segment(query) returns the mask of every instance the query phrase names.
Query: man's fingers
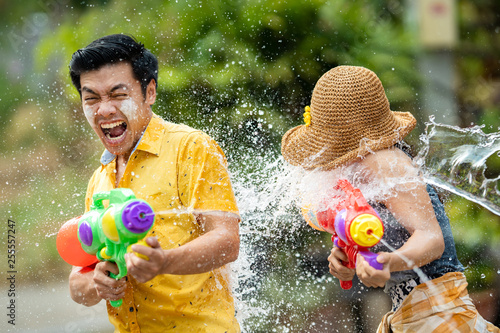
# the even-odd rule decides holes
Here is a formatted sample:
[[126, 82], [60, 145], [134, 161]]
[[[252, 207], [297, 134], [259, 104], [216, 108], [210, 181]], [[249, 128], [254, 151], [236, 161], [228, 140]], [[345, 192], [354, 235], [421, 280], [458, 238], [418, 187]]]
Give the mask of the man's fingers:
[[159, 242], [157, 238], [158, 237], [148, 237], [146, 240], [146, 242], [150, 247], [155, 248], [159, 248], [160, 246]]
[[102, 262], [97, 265], [94, 271], [94, 279], [93, 277], [95, 283], [105, 284], [115, 288], [121, 286], [125, 284], [124, 278], [117, 280], [111, 277], [109, 273], [118, 274], [119, 270], [115, 263], [107, 262]]
[[94, 278], [95, 288], [98, 294], [102, 299], [109, 300], [117, 300], [122, 299], [125, 295], [126, 286], [126, 282], [125, 277], [119, 280], [109, 277], [100, 278], [98, 276]]
[[98, 294], [102, 299], [109, 300], [113, 300], [113, 301], [121, 299], [125, 297], [125, 290], [121, 288], [109, 288], [97, 287], [96, 285], [96, 289]]
[[149, 258], [154, 255], [155, 251], [153, 250], [157, 249], [161, 248], [161, 247], [156, 237], [148, 237], [147, 239], [140, 241], [135, 244], [133, 244], [130, 248], [128, 252], [132, 252], [138, 257], [142, 259], [150, 261], [149, 260]]
[[101, 272], [106, 275], [108, 275], [107, 272], [110, 272], [116, 275], [117, 274], [119, 274], [119, 270], [117, 265], [114, 263], [108, 261], [104, 261], [97, 264], [96, 267], [95, 271]]
[[135, 278], [138, 282], [143, 283], [148, 281], [156, 275], [158, 271], [154, 262], [146, 261], [140, 258], [136, 254], [129, 253], [126, 257], [128, 273]]

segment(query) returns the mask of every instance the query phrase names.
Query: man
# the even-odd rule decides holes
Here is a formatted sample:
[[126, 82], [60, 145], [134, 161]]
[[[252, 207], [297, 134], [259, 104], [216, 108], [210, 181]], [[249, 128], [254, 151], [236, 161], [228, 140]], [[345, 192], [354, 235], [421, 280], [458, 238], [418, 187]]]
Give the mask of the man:
[[118, 332], [239, 332], [239, 326], [235, 318], [234, 306], [225, 265], [235, 260], [239, 251], [239, 216], [228, 174], [225, 157], [218, 145], [204, 133], [185, 126], [165, 122], [151, 111], [156, 98], [158, 63], [154, 55], [134, 39], [125, 35], [111, 35], [99, 39], [74, 53], [70, 63], [70, 73], [73, 83], [80, 93], [85, 116], [105, 147], [100, 166], [89, 181], [86, 199], [86, 211], [90, 206], [94, 193], [120, 187], [131, 188], [138, 198], [146, 200], [157, 214], [155, 223], [146, 240], [149, 247], [135, 244], [132, 250], [149, 258], [145, 261], [132, 252], [126, 255], [128, 275], [119, 281], [109, 277], [109, 273], [118, 273], [117, 265], [109, 262], [99, 262], [94, 269], [73, 267], [70, 277], [70, 290], [73, 300], [87, 306], [95, 305], [103, 299], [107, 301], [123, 299], [123, 305], [115, 309], [108, 304], [108, 317]]

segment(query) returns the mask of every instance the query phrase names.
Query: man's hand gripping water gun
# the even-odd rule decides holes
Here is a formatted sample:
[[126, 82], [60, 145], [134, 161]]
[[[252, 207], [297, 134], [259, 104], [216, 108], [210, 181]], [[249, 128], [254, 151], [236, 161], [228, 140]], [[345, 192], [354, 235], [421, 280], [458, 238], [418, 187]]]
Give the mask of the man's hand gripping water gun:
[[[131, 246], [137, 243], [148, 246], [145, 242], [141, 241], [152, 227], [156, 218], [152, 208], [146, 201], [137, 199], [131, 189], [117, 188], [110, 191], [96, 193], [93, 197], [93, 202], [90, 210], [81, 217], [78, 221], [77, 233], [80, 244], [69, 244], [65, 247], [80, 245], [87, 255], [95, 255], [99, 261], [108, 261], [116, 263], [120, 272], [116, 274], [110, 273], [110, 276], [118, 280], [127, 275], [127, 269], [125, 259], [125, 254], [131, 251]], [[59, 253], [68, 263], [75, 265], [74, 258], [67, 260], [68, 254], [64, 255], [68, 250], [58, 244]], [[112, 306], [117, 307], [122, 304], [122, 300], [110, 301]], [[106, 209], [102, 201], [109, 200], [109, 204]], [[71, 249], [71, 254], [79, 254], [78, 250]], [[146, 260], [149, 259], [141, 254], [136, 254]], [[59, 233], [64, 230], [64, 225]]]
[[[303, 209], [303, 214], [307, 222], [315, 229], [328, 232], [332, 235], [332, 240], [336, 246], [344, 252], [349, 260], [343, 264], [347, 267], [353, 269], [356, 267], [356, 259], [358, 252], [374, 269], [383, 270], [383, 265], [377, 261], [377, 254], [370, 252], [369, 249], [378, 243], [382, 237], [384, 232], [384, 226], [376, 211], [369, 205], [359, 189], [355, 188], [345, 179], [339, 179], [336, 187], [344, 192], [345, 196], [340, 199], [334, 209], [330, 207], [326, 210], [314, 213], [312, 210]], [[352, 286], [352, 281], [341, 281], [340, 282], [342, 289], [350, 289]]]

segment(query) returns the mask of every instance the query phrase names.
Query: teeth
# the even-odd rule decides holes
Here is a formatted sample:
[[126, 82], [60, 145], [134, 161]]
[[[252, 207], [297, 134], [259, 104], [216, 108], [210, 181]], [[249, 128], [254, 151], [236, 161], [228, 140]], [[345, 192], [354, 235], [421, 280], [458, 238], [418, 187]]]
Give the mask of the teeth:
[[118, 122], [115, 122], [107, 124], [101, 124], [101, 128], [105, 129], [109, 129], [119, 126], [123, 123], [125, 122], [120, 121], [116, 121]]

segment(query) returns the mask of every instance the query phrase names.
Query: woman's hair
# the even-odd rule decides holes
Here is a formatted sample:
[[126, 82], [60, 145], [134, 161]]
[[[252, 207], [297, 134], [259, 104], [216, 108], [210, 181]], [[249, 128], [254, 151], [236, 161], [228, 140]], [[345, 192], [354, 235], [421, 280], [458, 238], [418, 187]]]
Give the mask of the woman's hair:
[[403, 151], [407, 155], [411, 158], [413, 159], [416, 155], [414, 147], [402, 140], [398, 142], [393, 146]]
[[76, 51], [73, 55], [69, 65], [71, 79], [81, 96], [81, 87], [80, 78], [81, 74], [93, 70], [97, 70], [106, 65], [118, 63], [123, 61], [131, 64], [135, 78], [140, 82], [143, 95], [146, 96], [146, 90], [149, 83], [154, 79], [157, 87], [158, 69], [158, 61], [156, 57], [139, 42], [134, 38], [130, 36], [122, 34], [113, 34], [97, 39], [85, 47]]

